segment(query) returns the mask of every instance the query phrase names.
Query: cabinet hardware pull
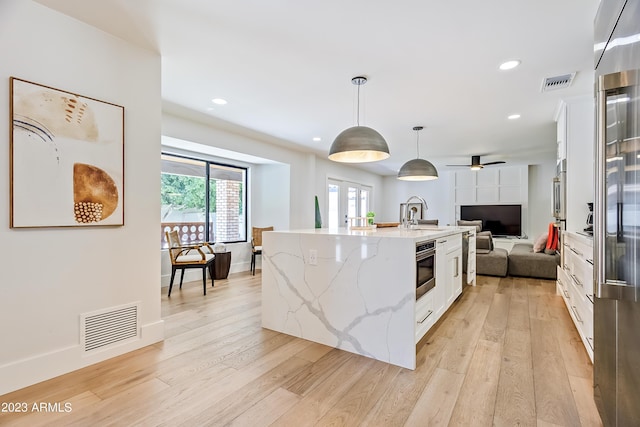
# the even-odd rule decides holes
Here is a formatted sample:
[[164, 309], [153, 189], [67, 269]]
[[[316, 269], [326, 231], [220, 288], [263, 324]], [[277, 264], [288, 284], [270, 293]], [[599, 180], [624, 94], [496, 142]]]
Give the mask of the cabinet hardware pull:
[[433, 312], [432, 310], [429, 310], [427, 314], [422, 320], [418, 321], [419, 324], [421, 324], [434, 313]]
[[587, 337], [587, 341], [592, 350], [593, 350], [593, 338], [591, 337]]
[[575, 249], [574, 248], [570, 248], [571, 251], [575, 254], [581, 257], [583, 256], [583, 254]]
[[583, 287], [583, 285], [579, 280], [576, 275], [572, 274], [571, 277], [576, 284], [581, 287]]
[[590, 264], [592, 265], [594, 264], [593, 259], [587, 259], [586, 261]]
[[455, 257], [455, 273], [454, 277], [458, 277], [459, 275], [459, 257]]
[[571, 299], [570, 295], [569, 294], [566, 290], [563, 290], [564, 294], [567, 299]]
[[579, 323], [583, 323], [583, 321], [579, 315], [575, 306], [571, 306], [573, 311], [576, 318]]

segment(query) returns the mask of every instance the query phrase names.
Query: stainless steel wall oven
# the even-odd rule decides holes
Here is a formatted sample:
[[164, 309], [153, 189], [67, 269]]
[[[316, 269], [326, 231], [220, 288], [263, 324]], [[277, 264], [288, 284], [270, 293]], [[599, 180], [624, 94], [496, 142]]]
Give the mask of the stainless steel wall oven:
[[436, 260], [435, 240], [419, 242], [416, 245], [416, 300], [418, 299], [436, 286], [435, 276]]

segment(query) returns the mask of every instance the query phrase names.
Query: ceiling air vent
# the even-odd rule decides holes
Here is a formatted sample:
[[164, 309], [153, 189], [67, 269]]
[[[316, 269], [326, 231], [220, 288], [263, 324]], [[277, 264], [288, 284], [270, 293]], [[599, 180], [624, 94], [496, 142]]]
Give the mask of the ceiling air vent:
[[576, 74], [575, 72], [573, 73], [567, 74], [559, 76], [545, 78], [542, 83], [541, 92], [545, 92], [553, 90], [561, 89], [566, 88], [570, 86]]

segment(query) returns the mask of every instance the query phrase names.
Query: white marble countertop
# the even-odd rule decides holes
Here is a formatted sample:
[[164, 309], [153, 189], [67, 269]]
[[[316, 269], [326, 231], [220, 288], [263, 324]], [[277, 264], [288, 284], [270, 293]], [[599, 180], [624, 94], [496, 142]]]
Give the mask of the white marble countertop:
[[[410, 369], [415, 369], [416, 363], [416, 242], [439, 239], [448, 236], [459, 236], [463, 233], [476, 231], [474, 227], [445, 226], [441, 227], [423, 225], [412, 229], [394, 227], [365, 230], [353, 230], [348, 228], [320, 229], [280, 230], [264, 232], [262, 255], [262, 327], [345, 350]], [[442, 283], [433, 290], [430, 299], [434, 302], [436, 293], [444, 299], [446, 283]]]
[[463, 233], [474, 229], [474, 227], [458, 226], [437, 226], [419, 225], [412, 228], [389, 227], [370, 229], [372, 230], [354, 230], [347, 228], [331, 228], [288, 230], [278, 230], [267, 232], [268, 233], [314, 234], [315, 235], [338, 236], [365, 236], [379, 238], [392, 238], [411, 239], [415, 241], [420, 241], [428, 239], [435, 239], [450, 235]]

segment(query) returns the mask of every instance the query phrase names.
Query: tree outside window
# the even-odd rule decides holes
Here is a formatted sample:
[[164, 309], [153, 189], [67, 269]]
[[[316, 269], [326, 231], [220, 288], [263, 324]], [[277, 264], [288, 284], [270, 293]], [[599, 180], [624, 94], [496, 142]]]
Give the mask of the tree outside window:
[[188, 243], [207, 241], [227, 243], [246, 240], [246, 215], [244, 210], [246, 195], [246, 169], [202, 160], [163, 154], [162, 159], [161, 188], [161, 203], [162, 247], [166, 247], [165, 231], [174, 229], [178, 231], [183, 242]]

